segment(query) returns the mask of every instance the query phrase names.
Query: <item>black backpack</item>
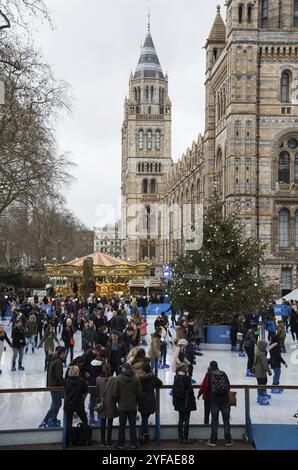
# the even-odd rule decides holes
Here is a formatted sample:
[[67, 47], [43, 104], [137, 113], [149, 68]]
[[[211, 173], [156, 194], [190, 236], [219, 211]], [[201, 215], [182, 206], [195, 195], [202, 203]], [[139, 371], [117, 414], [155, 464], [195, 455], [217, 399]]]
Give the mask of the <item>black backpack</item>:
[[210, 375], [210, 392], [216, 395], [223, 395], [227, 393], [228, 391], [228, 386], [226, 378], [226, 374], [223, 371], [217, 370], [216, 371], [212, 371]]
[[72, 444], [75, 446], [80, 446], [91, 445], [92, 443], [92, 428], [87, 424], [79, 423], [77, 426], [72, 428]]

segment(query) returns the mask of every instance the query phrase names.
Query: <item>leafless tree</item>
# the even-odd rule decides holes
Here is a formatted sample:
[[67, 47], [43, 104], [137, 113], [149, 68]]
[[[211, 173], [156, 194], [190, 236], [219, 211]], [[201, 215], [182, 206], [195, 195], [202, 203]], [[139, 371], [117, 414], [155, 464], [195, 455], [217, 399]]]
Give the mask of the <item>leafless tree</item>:
[[39, 195], [43, 194], [53, 196], [58, 192], [59, 186], [67, 184], [71, 181], [69, 171], [71, 164], [67, 154], [59, 153], [55, 135], [55, 123], [61, 111], [70, 109], [68, 90], [68, 85], [64, 82], [55, 79], [50, 68], [30, 44], [24, 45], [16, 36], [12, 42], [11, 36], [1, 39], [0, 44], [0, 75], [5, 84], [5, 105], [0, 108], [0, 214], [14, 202], [32, 204]]
[[28, 27], [28, 21], [34, 17], [41, 17], [51, 24], [51, 21], [48, 9], [44, 1], [42, 0], [0, 0], [0, 31], [4, 30], [13, 26], [20, 26], [25, 28]]

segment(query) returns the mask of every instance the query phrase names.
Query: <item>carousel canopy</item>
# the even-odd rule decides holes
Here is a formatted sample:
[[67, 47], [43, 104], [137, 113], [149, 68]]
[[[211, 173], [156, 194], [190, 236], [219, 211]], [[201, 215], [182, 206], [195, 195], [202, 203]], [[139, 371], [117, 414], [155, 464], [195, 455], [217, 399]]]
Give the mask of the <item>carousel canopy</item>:
[[96, 252], [86, 256], [70, 261], [64, 264], [46, 264], [46, 272], [48, 277], [60, 277], [64, 276], [68, 278], [81, 278], [83, 274], [84, 261], [89, 258], [93, 258], [93, 265], [94, 275], [97, 277], [110, 277], [115, 278], [119, 277], [126, 278], [149, 276], [151, 263], [137, 263], [126, 260], [118, 259], [100, 252]]
[[83, 266], [84, 262], [87, 258], [92, 258], [93, 260], [93, 265], [96, 266], [102, 266], [106, 267], [113, 266], [136, 266], [136, 263], [130, 262], [132, 261], [118, 259], [103, 253], [99, 252], [95, 252], [91, 254], [68, 262], [66, 265], [74, 266], [79, 267]]

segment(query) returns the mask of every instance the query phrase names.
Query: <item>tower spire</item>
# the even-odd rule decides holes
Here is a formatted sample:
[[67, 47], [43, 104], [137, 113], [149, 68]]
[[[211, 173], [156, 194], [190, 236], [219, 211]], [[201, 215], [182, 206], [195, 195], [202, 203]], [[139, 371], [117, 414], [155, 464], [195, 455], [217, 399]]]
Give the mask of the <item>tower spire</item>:
[[150, 4], [150, 0], [146, 0], [148, 1], [148, 33], [152, 32], [151, 31], [151, 15]]

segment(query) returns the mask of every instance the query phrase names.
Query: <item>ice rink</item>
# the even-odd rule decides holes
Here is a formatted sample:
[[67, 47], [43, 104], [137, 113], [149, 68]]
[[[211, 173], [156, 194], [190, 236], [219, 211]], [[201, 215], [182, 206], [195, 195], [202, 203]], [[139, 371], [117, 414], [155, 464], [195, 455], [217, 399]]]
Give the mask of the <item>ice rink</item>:
[[[21, 394], [0, 394], [0, 430], [27, 429], [36, 429], [46, 413], [50, 405], [50, 393], [39, 393]], [[42, 387], [46, 386], [46, 375], [43, 370], [44, 366], [44, 349], [39, 349], [33, 355], [31, 351], [24, 356], [23, 364], [25, 371], [11, 372], [12, 351], [8, 346], [2, 357], [0, 381], [0, 388], [17, 388]], [[251, 417], [253, 423], [273, 424], [296, 424], [297, 420], [293, 416], [298, 408], [298, 391], [287, 391], [279, 395], [272, 395], [270, 406], [261, 406], [256, 403], [257, 393], [255, 389], [251, 394]], [[220, 369], [224, 370], [229, 377], [231, 384], [256, 384], [255, 378], [245, 378], [247, 359], [238, 357], [238, 354], [227, 351], [204, 351], [204, 346], [202, 345], [203, 356], [197, 358], [197, 363], [194, 369], [194, 378], [199, 384], [204, 377], [211, 360], [216, 360], [219, 364]], [[282, 355], [288, 364], [288, 369], [282, 368], [281, 385], [298, 385], [297, 366], [298, 362], [298, 345], [294, 345], [289, 334], [286, 342], [287, 354]], [[168, 390], [161, 390], [161, 424], [177, 424], [177, 414], [173, 409], [171, 397]], [[245, 424], [244, 391], [238, 390], [238, 408], [232, 408], [231, 417], [231, 425]], [[197, 403], [197, 411], [191, 414], [191, 424], [203, 424], [203, 403], [200, 399]], [[172, 385], [174, 374], [169, 370], [160, 369], [159, 376], [165, 385]], [[80, 347], [81, 343], [80, 333], [76, 334], [75, 356], [82, 354]], [[173, 348], [168, 346], [168, 364], [171, 364], [171, 355]], [[149, 320], [151, 330], [154, 319]], [[86, 410], [88, 406], [88, 397], [86, 403]], [[273, 379], [269, 377], [269, 384]], [[60, 419], [63, 414], [60, 410]], [[150, 421], [154, 422], [153, 416]], [[10, 337], [10, 330], [7, 331]]]

